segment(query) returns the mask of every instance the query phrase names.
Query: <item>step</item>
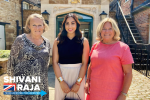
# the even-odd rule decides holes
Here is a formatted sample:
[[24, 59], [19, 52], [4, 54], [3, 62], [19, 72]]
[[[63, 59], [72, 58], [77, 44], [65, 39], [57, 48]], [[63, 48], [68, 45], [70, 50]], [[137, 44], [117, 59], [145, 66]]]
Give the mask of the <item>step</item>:
[[137, 29], [132, 29], [132, 31], [131, 29], [132, 33], [138, 33]]
[[134, 23], [128, 23], [130, 27], [131, 26], [135, 26]]
[[[134, 49], [136, 48], [129, 48], [132, 50], [136, 50]], [[146, 49], [142, 49], [144, 51], [146, 51]], [[140, 49], [136, 49], [137, 50], [142, 50]]]
[[[147, 58], [143, 58], [145, 59], [142, 59], [142, 61], [145, 60], [143, 61], [147, 61]], [[139, 58], [133, 58], [136, 60], [141, 59]], [[150, 62], [150, 59], [149, 60]]]
[[[141, 40], [134, 40], [137, 42], [144, 42]], [[131, 39], [127, 40], [130, 41], [134, 41]]]
[[133, 36], [140, 36], [139, 33], [136, 33], [132, 32], [133, 34]]
[[132, 29], [132, 31], [136, 30], [138, 29]]
[[127, 20], [128, 23], [133, 23], [132, 20]]
[[[140, 36], [134, 36], [135, 40], [142, 40]], [[133, 39], [132, 36], [129, 36], [129, 39]]]
[[[146, 69], [147, 64], [141, 64], [142, 67], [143, 65]], [[140, 66], [140, 63], [135, 63], [136, 66]], [[150, 65], [149, 63], [148, 66]]]
[[[141, 52], [139, 53], [140, 52], [136, 52], [136, 55], [141, 55]], [[145, 53], [142, 53], [143, 57], [145, 54], [147, 56], [149, 54]], [[133, 53], [132, 51], [131, 54], [135, 55], [134, 51]]]

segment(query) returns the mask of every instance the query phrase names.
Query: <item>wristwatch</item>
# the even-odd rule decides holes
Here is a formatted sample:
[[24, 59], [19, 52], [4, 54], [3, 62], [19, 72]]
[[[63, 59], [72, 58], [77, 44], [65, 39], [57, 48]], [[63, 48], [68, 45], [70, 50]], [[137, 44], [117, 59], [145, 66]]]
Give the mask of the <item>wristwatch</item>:
[[59, 82], [62, 82], [63, 80], [62, 76], [61, 78], [60, 76], [58, 79]]
[[81, 83], [82, 82], [82, 78], [80, 76], [77, 80], [77, 82]]

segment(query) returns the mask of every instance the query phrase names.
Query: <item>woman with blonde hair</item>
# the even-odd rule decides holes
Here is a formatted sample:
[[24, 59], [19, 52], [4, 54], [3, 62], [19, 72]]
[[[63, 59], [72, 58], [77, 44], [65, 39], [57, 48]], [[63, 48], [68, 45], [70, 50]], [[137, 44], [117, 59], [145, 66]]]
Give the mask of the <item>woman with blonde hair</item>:
[[[34, 77], [36, 80], [36, 77], [38, 77], [38, 81], [36, 82], [29, 82], [25, 81], [21, 82], [20, 81], [16, 82], [16, 86], [17, 84], [21, 84], [23, 86], [28, 86], [30, 90], [26, 89], [21, 91], [21, 90], [15, 91], [18, 92], [35, 92], [33, 91], [40, 92], [42, 90], [46, 92], [46, 95], [42, 96], [37, 94], [38, 95], [31, 95], [33, 94], [27, 95], [17, 95], [17, 94], [12, 96], [12, 100], [49, 100], [48, 80], [48, 69], [50, 54], [50, 41], [41, 35], [46, 31], [47, 31], [48, 27], [42, 15], [36, 14], [31, 14], [27, 19], [26, 23], [25, 28], [27, 32], [23, 34], [18, 36], [15, 40], [13, 44], [12, 43], [11, 51], [7, 66], [9, 76], [17, 76], [21, 77], [25, 79], [28, 77], [28, 80], [30, 77], [30, 79]], [[35, 88], [32, 89], [32, 84], [34, 88], [36, 86], [37, 86], [35, 90]]]
[[85, 90], [87, 94], [87, 100], [125, 100], [127, 95], [128, 90], [130, 86], [132, 78], [132, 63], [134, 63], [130, 50], [129, 46], [126, 44], [120, 41], [120, 32], [118, 27], [114, 19], [108, 17], [108, 18], [103, 19], [99, 24], [97, 28], [97, 38], [98, 42], [94, 43], [91, 49], [90, 55], [91, 59], [91, 61], [88, 68], [87, 78], [85, 88]]

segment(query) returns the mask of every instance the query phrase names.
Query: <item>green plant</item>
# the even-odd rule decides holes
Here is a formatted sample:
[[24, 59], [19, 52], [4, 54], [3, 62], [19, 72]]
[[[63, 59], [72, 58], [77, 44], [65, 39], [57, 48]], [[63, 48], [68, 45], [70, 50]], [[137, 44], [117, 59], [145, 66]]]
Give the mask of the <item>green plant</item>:
[[10, 54], [10, 50], [0, 50], [0, 58], [8, 58]]

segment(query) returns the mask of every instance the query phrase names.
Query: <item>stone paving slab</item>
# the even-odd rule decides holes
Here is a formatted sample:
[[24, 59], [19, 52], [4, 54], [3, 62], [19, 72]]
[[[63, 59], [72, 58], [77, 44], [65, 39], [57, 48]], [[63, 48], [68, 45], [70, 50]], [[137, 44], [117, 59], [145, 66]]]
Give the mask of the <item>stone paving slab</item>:
[[[150, 79], [146, 77], [140, 73], [135, 70], [133, 70], [133, 77], [131, 85], [128, 93], [129, 95], [126, 100], [150, 100]], [[49, 100], [54, 100], [55, 84], [55, 75], [52, 67], [49, 67], [48, 73], [49, 87]], [[4, 74], [0, 76], [0, 100], [10, 100], [10, 96], [8, 95], [3, 95], [3, 81], [4, 83], [3, 78], [5, 76], [7, 76], [7, 74]]]
[[3, 90], [4, 78], [4, 77], [9, 75], [6, 74], [4, 74], [0, 76], [0, 100], [10, 100], [11, 95], [10, 97], [10, 95], [5, 95], [3, 94]]
[[[133, 77], [132, 82], [130, 88], [128, 92], [128, 96], [129, 95], [126, 100], [150, 100], [150, 79], [146, 77], [140, 73], [133, 69], [132, 72], [133, 70]], [[55, 90], [54, 89], [54, 85], [51, 85], [54, 84], [54, 79], [55, 81], [54, 77], [56, 77], [52, 75], [54, 75], [53, 69], [52, 71], [52, 67], [50, 67], [49, 70], [49, 76], [51, 76], [49, 79], [49, 84], [51, 84], [50, 86], [50, 99], [48, 100], [54, 100], [54, 94]]]

